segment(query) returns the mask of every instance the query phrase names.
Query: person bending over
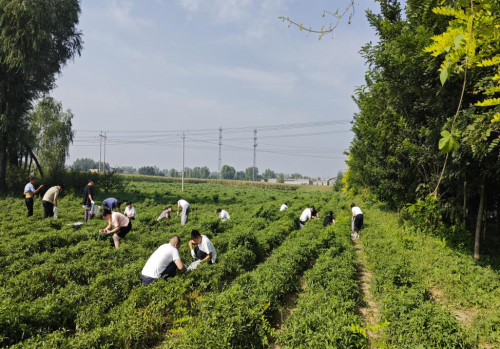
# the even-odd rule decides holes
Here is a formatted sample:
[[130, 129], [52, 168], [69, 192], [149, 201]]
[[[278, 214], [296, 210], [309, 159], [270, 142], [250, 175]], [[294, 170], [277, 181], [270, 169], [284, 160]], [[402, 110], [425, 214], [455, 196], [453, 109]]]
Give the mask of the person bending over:
[[217, 256], [217, 254], [214, 246], [207, 236], [200, 234], [198, 230], [193, 230], [191, 233], [191, 240], [189, 241], [189, 245], [191, 252], [192, 258], [198, 259], [188, 267], [188, 270], [196, 269], [196, 268], [200, 263], [207, 262], [211, 264], [215, 263]]
[[280, 208], [280, 211], [284, 211], [288, 209], [288, 205], [286, 202], [282, 204]]
[[177, 215], [179, 215], [180, 210], [182, 207], [181, 225], [185, 225], [186, 224], [188, 220], [188, 216], [190, 212], [190, 205], [186, 200], [182, 199], [181, 198], [178, 202], [178, 208]]
[[350, 206], [352, 214], [352, 237], [354, 241], [358, 238], [363, 226], [363, 214], [360, 208], [353, 203]]
[[302, 213], [299, 219], [300, 221], [300, 227], [302, 228], [305, 226], [306, 222], [314, 217], [315, 218], [319, 218], [319, 215], [317, 211], [315, 210], [314, 206], [309, 207], [311, 208], [306, 208]]
[[230, 216], [226, 210], [221, 210], [219, 207], [217, 210], [218, 217], [219, 216], [222, 222], [226, 221], [230, 219]]
[[117, 209], [117, 211], [121, 213], [121, 202], [119, 201], [115, 198], [108, 198], [103, 201], [103, 207], [106, 208], [110, 209], [111, 211], [115, 209]]
[[166, 278], [175, 276], [177, 269], [185, 271], [186, 267], [182, 262], [178, 251], [181, 241], [177, 235], [173, 235], [170, 239], [168, 244], [161, 245], [149, 258], [142, 270], [141, 275], [141, 280], [144, 285], [148, 285], [157, 280], [161, 277]]
[[59, 195], [62, 191], [64, 187], [62, 184], [57, 185], [59, 186], [54, 186], [47, 190], [47, 191], [43, 197], [42, 202], [44, 209], [44, 219], [48, 217], [54, 217], [54, 210], [57, 210], [58, 204], [58, 197]]
[[335, 222], [334, 218], [333, 213], [332, 211], [329, 211], [327, 215], [325, 217], [323, 222], [323, 226], [326, 227], [329, 225], [334, 224]]
[[120, 238], [124, 237], [131, 231], [132, 227], [131, 220], [124, 215], [118, 212], [114, 212], [106, 208], [103, 210], [102, 217], [103, 219], [108, 220], [108, 226], [100, 231], [99, 233], [112, 234], [112, 240], [116, 249], [118, 249], [120, 245]]
[[159, 221], [163, 219], [167, 220], [172, 218], [170, 213], [172, 210], [172, 206], [168, 206], [160, 215], [157, 219], [157, 221]]

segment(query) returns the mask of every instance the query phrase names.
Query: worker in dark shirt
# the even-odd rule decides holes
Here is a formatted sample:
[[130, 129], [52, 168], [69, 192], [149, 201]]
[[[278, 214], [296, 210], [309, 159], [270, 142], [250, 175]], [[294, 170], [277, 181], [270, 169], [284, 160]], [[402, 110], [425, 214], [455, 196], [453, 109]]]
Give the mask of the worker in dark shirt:
[[86, 222], [93, 218], [92, 211], [92, 207], [94, 204], [93, 187], [95, 182], [94, 179], [90, 179], [88, 184], [85, 186], [83, 194], [83, 205], [85, 208], [85, 216], [84, 221]]
[[332, 211], [329, 211], [327, 215], [325, 217], [323, 222], [323, 226], [326, 227], [329, 225], [334, 224], [335, 222], [334, 218], [333, 213]]

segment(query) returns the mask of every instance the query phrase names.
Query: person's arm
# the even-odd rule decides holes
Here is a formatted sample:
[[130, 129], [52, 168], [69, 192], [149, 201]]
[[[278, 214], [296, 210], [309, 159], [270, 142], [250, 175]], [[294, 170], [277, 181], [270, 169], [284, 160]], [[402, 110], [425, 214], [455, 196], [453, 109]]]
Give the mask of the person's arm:
[[33, 194], [37, 194], [44, 186], [43, 184], [39, 186], [33, 193]]
[[178, 201], [178, 206], [177, 215], [179, 215], [180, 209], [180, 204]]
[[57, 198], [58, 196], [56, 192], [54, 195], [54, 197], [53, 202], [54, 200], [53, 206], [56, 207], [57, 207]]
[[186, 269], [185, 266], [180, 259], [176, 259], [175, 261], [174, 259], [174, 262], [179, 270], [184, 270]]
[[212, 256], [212, 255], [211, 251], [203, 260], [200, 261], [203, 262], [204, 262], [208, 260], [211, 260]]

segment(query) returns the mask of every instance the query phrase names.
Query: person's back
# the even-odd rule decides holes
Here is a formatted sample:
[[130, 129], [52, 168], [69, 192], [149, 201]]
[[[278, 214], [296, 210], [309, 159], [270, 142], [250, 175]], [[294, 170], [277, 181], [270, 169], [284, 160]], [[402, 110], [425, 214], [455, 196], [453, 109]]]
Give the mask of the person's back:
[[150, 257], [143, 268], [142, 275], [152, 278], [159, 278], [167, 266], [176, 259], [180, 259], [178, 250], [173, 246], [169, 243], [160, 246]]
[[54, 187], [49, 188], [43, 197], [42, 201], [47, 201], [51, 203], [55, 202], [54, 201], [54, 196], [59, 194], [59, 190], [57, 186], [52, 186]]
[[115, 198], [108, 198], [104, 200], [103, 201], [103, 206], [107, 208], [112, 209], [118, 208], [119, 210], [120, 206], [119, 201]]
[[323, 226], [325, 227], [329, 225], [334, 223], [335, 222], [334, 220], [333, 213], [331, 210], [325, 217], [323, 222]]
[[280, 211], [284, 211], [284, 210], [288, 209], [288, 207], [287, 203], [285, 203], [280, 207]]
[[306, 222], [311, 218], [311, 210], [310, 208], [306, 208], [302, 213], [300, 217], [300, 221], [305, 223]]
[[226, 210], [221, 210], [221, 212], [220, 217], [223, 222], [229, 220], [230, 218], [230, 216]]
[[359, 214], [363, 214], [362, 210], [357, 206], [353, 206], [351, 209], [353, 214], [353, 216], [355, 216]]

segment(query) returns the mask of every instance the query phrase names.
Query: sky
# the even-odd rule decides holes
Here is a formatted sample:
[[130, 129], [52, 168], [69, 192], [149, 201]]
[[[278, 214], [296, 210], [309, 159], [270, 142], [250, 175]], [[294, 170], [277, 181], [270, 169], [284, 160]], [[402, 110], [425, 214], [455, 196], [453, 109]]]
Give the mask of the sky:
[[83, 33], [84, 47], [81, 57], [77, 57], [64, 68], [51, 95], [74, 113], [73, 125], [76, 135], [67, 164], [71, 164], [75, 159], [87, 157], [98, 160], [100, 156], [99, 131], [107, 134], [106, 161], [112, 166], [156, 166], [161, 169], [182, 168], [182, 132], [185, 134], [185, 167], [208, 166], [212, 172], [218, 170], [219, 148], [219, 128], [222, 128], [222, 163], [242, 170], [253, 165], [253, 128], [257, 129], [256, 165], [260, 173], [269, 168], [277, 172], [298, 173], [313, 177], [334, 177], [338, 171], [346, 168], [344, 151], [348, 148], [353, 136], [350, 123], [357, 108], [351, 97], [356, 87], [364, 84], [365, 64], [358, 51], [364, 44], [377, 39], [364, 14], [367, 8], [379, 13], [379, 5], [373, 1], [357, 0], [350, 26], [345, 17], [331, 36], [319, 37], [289, 26], [277, 17], [284, 16], [314, 28], [329, 25], [335, 18], [321, 15], [324, 9], [333, 12], [338, 8], [341, 12], [349, 4], [348, 0], [327, 1], [269, 0], [83, 0], [79, 27]]

